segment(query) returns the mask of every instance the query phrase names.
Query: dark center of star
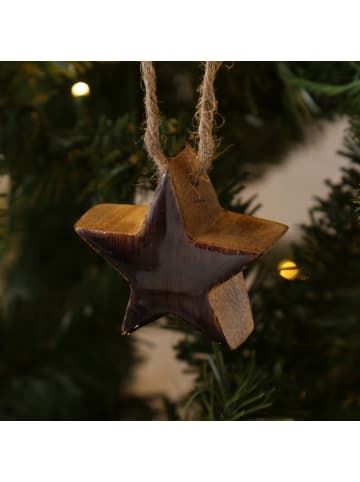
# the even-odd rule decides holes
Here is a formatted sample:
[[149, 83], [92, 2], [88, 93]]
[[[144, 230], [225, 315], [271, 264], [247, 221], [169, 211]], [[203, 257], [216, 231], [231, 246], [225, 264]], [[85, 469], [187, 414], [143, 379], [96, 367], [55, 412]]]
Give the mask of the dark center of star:
[[[211, 287], [223, 281], [236, 272], [245, 264], [250, 256], [229, 255], [196, 244], [186, 233], [168, 175], [164, 175], [155, 199], [150, 210], [143, 229], [136, 242], [135, 252], [123, 257], [123, 268], [136, 291], [157, 292], [168, 292], [174, 294], [186, 294], [194, 296], [207, 292]], [[121, 253], [118, 253], [118, 260], [122, 258]]]

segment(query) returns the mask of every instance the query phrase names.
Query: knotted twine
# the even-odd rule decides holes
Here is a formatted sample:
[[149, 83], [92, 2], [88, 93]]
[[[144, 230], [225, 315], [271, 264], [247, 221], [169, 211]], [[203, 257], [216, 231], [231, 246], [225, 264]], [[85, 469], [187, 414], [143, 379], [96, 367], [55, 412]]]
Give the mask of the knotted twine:
[[[204, 75], [200, 86], [198, 90], [200, 94], [195, 116], [195, 120], [197, 127], [197, 131], [194, 136], [197, 141], [197, 164], [194, 176], [194, 182], [197, 183], [200, 178], [209, 171], [215, 155], [216, 143], [213, 134], [214, 122], [217, 109], [217, 102], [214, 89], [214, 81], [221, 62], [207, 61], [205, 65]], [[145, 148], [149, 156], [155, 164], [160, 174], [166, 169], [168, 160], [161, 147], [160, 134], [160, 113], [158, 105], [156, 90], [156, 73], [152, 62], [141, 62], [141, 71], [145, 89], [144, 104], [145, 104], [146, 122], [144, 141]]]

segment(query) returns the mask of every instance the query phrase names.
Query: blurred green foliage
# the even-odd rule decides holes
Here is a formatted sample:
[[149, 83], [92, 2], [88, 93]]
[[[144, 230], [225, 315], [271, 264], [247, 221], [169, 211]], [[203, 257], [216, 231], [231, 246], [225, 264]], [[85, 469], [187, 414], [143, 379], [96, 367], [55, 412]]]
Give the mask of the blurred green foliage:
[[[132, 398], [125, 391], [136, 360], [132, 339], [120, 337], [120, 326], [128, 295], [126, 283], [76, 237], [72, 225], [91, 206], [100, 202], [133, 203], [137, 188], [152, 189], [157, 179], [143, 149], [143, 101], [138, 62], [1, 62], [0, 67], [0, 173], [9, 175], [12, 183], [0, 216], [2, 240], [0, 331], [0, 419], [153, 419], [156, 415], [143, 400]], [[257, 263], [252, 293], [256, 330], [243, 347], [233, 353], [223, 352], [173, 319], [170, 325], [185, 333], [176, 353], [199, 374], [189, 404], [197, 404], [197, 418], [220, 420], [258, 418], [357, 418], [359, 413], [359, 379], [355, 369], [359, 351], [359, 228], [353, 203], [359, 184], [359, 62], [237, 62], [223, 65], [216, 82], [220, 113], [217, 134], [223, 138], [211, 175], [224, 207], [250, 213], [256, 212], [256, 201], [242, 198], [243, 182], [262, 176], [271, 166], [284, 162], [286, 152], [304, 139], [304, 126], [345, 114], [352, 120], [345, 152], [352, 165], [344, 170], [340, 184], [329, 184], [329, 198], [316, 201], [309, 223], [303, 228], [304, 238], [294, 249], [294, 256], [305, 278], [289, 282], [279, 278], [272, 263]], [[195, 62], [157, 62], [158, 93], [162, 117], [161, 135], [165, 153], [173, 156], [190, 138], [202, 69]], [[72, 98], [70, 91], [72, 83], [82, 80], [90, 84], [90, 97]], [[164, 398], [164, 403], [169, 419], [179, 419], [179, 409]], [[240, 195], [239, 204], [233, 202]]]
[[[292, 246], [292, 256], [300, 270], [300, 276], [292, 282], [281, 278], [274, 265], [261, 261], [252, 270], [255, 275], [250, 292], [255, 322], [255, 331], [241, 348], [233, 352], [223, 352], [223, 359], [214, 369], [214, 347], [201, 338], [185, 337], [177, 346], [178, 356], [192, 365], [197, 373], [197, 381], [189, 400], [197, 401], [201, 419], [222, 420], [230, 400], [236, 400], [231, 409], [241, 413], [244, 397], [248, 413], [243, 414], [246, 419], [275, 419], [352, 420], [360, 418], [360, 376], [357, 368], [360, 361], [360, 287], [358, 279], [360, 268], [360, 228], [353, 202], [360, 183], [360, 135], [358, 86], [353, 89], [353, 82], [337, 90], [337, 85], [324, 85], [319, 81], [305, 80], [290, 73], [290, 67], [280, 63], [279, 68], [295, 86], [313, 91], [316, 104], [331, 117], [347, 112], [350, 117], [350, 127], [341, 154], [350, 161], [342, 170], [341, 180], [337, 184], [326, 180], [328, 195], [324, 198], [316, 198], [307, 223], [302, 226], [302, 239]], [[208, 403], [220, 397], [214, 370], [225, 375], [231, 390], [221, 403]], [[253, 398], [246, 393], [247, 387], [238, 376], [248, 373], [255, 392]], [[338, 103], [331, 104], [331, 110], [326, 110], [329, 106], [328, 97], [336, 90], [339, 97]], [[353, 72], [354, 66], [340, 65], [341, 69]], [[259, 387], [256, 383], [259, 376], [264, 378]], [[296, 68], [300, 71], [305, 67], [301, 65]], [[265, 406], [260, 402], [267, 397]], [[206, 369], [209, 363], [213, 370]], [[225, 419], [232, 419], [228, 413]]]

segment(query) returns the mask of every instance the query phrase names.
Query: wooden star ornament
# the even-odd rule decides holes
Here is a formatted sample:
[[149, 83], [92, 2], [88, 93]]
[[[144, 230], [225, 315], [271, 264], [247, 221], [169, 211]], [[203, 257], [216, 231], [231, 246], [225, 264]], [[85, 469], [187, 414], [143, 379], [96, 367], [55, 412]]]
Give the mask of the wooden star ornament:
[[168, 162], [168, 170], [162, 175], [151, 206], [106, 204], [97, 205], [85, 213], [75, 225], [76, 232], [87, 243], [130, 283], [131, 293], [122, 328], [125, 333], [129, 333], [146, 324], [166, 314], [172, 314], [182, 319], [196, 329], [205, 333], [212, 339], [234, 349], [244, 341], [253, 329], [253, 321], [242, 269], [271, 247], [287, 231], [287, 226], [279, 223], [228, 211], [221, 208], [210, 179], [206, 176], [195, 187], [192, 181], [196, 163], [196, 152], [188, 145], [182, 152]]

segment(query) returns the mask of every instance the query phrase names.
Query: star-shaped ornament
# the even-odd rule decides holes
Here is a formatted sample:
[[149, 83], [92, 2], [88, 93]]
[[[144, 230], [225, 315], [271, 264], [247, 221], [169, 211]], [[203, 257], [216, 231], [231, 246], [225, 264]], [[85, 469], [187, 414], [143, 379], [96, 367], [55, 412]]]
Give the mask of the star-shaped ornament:
[[285, 225], [251, 216], [247, 216], [222, 209], [210, 180], [206, 175], [195, 187], [193, 180], [196, 163], [196, 152], [188, 145], [182, 152], [168, 161], [168, 170], [162, 175], [151, 206], [106, 204], [97, 205], [85, 213], [75, 225], [76, 233], [124, 277], [130, 283], [131, 293], [122, 328], [126, 334], [164, 315], [172, 314], [180, 318], [215, 341], [234, 349], [246, 339], [253, 329], [253, 321], [246, 287], [241, 271], [274, 244], [288, 230]]

